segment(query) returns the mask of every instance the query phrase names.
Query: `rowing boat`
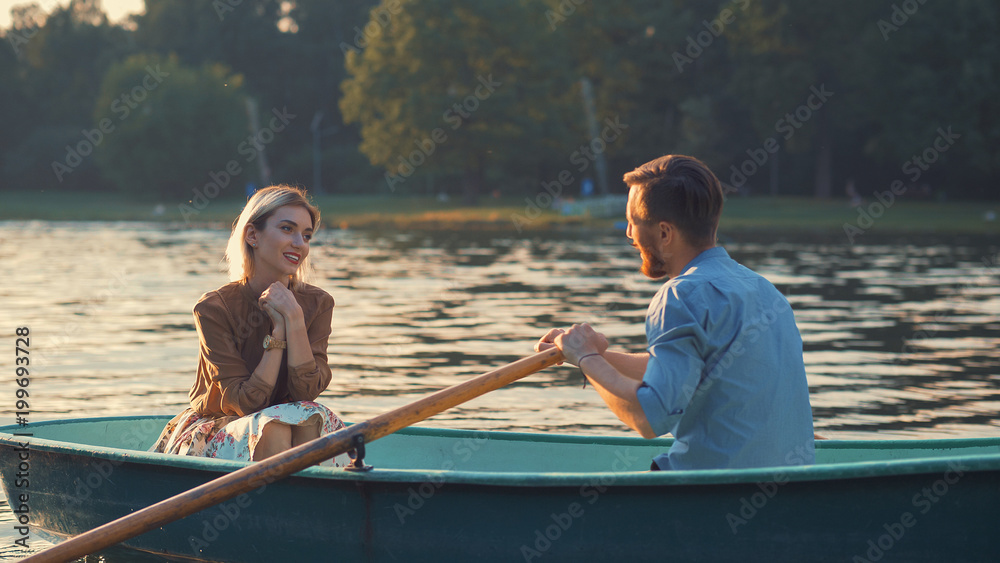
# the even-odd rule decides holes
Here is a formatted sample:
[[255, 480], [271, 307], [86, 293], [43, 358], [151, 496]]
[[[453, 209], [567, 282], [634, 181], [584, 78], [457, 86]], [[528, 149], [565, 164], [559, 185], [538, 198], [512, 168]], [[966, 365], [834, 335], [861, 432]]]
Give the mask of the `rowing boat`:
[[[520, 561], [599, 560], [882, 561], [979, 561], [1000, 559], [1000, 438], [931, 440], [817, 441], [815, 465], [750, 469], [648, 472], [650, 460], [670, 447], [672, 440], [463, 430], [410, 427], [366, 446], [364, 462], [374, 469], [363, 471], [313, 467], [132, 539], [107, 554], [109, 561], [131, 560], [142, 555], [174, 561]], [[4, 490], [16, 516], [27, 515], [26, 531], [56, 542], [88, 530], [244, 466], [239, 462], [145, 452], [170, 417], [147, 416], [56, 420], [0, 429], [0, 468]]]

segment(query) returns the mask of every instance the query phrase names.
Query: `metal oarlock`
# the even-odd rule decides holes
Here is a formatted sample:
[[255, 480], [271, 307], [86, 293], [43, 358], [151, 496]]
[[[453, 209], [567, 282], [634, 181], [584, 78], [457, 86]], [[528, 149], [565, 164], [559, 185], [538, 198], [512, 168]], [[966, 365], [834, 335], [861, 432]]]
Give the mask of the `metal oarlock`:
[[346, 453], [354, 460], [350, 465], [344, 468], [346, 471], [361, 472], [371, 471], [373, 466], [364, 464], [365, 448], [364, 438], [363, 434], [357, 434], [352, 439], [353, 449]]

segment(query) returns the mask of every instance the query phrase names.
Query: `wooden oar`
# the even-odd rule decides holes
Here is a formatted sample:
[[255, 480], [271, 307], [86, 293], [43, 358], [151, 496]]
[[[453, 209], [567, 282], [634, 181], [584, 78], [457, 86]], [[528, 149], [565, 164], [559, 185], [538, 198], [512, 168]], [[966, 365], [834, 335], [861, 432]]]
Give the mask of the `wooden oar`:
[[553, 348], [517, 361], [464, 382], [434, 393], [419, 400], [376, 417], [322, 437], [236, 471], [77, 536], [26, 558], [23, 562], [66, 562], [101, 550], [277, 480], [355, 448], [356, 436], [362, 436], [365, 444], [491, 391], [498, 389], [526, 376], [564, 360], [560, 350]]

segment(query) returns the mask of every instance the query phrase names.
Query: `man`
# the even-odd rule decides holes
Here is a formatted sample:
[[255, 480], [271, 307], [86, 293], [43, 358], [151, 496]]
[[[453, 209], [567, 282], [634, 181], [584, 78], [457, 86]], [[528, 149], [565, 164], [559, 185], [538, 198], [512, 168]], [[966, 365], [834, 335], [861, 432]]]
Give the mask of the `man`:
[[618, 418], [645, 438], [672, 433], [676, 440], [668, 452], [655, 458], [651, 469], [672, 470], [737, 468], [813, 464], [814, 433], [800, 335], [788, 302], [768, 280], [732, 260], [723, 248], [714, 246], [724, 196], [718, 179], [700, 160], [683, 155], [667, 155], [641, 166], [623, 177], [629, 188], [626, 235], [641, 254], [643, 274], [651, 278], [669, 278], [651, 302], [646, 316], [647, 352], [637, 354], [609, 351], [607, 339], [587, 324], [549, 331], [536, 345], [537, 351], [557, 346], [570, 363], [578, 366]]

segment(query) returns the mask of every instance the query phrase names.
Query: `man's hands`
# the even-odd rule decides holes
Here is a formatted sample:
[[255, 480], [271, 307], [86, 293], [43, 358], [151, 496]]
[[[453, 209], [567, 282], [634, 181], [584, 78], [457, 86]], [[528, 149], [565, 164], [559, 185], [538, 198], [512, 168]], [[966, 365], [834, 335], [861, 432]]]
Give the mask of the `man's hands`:
[[535, 344], [535, 351], [543, 351], [555, 346], [563, 352], [567, 362], [579, 366], [579, 359], [583, 356], [594, 353], [603, 354], [608, 348], [609, 344], [607, 338], [602, 334], [597, 332], [587, 323], [575, 324], [568, 330], [558, 329], [552, 329]]
[[588, 365], [586, 374], [601, 397], [620, 420], [646, 438], [657, 437], [655, 431], [651, 428], [637, 397], [637, 389], [641, 384], [649, 357], [649, 353], [629, 354], [608, 351], [608, 339], [602, 334], [597, 332], [587, 323], [573, 325], [568, 330], [552, 329], [535, 344], [535, 351], [543, 351], [555, 347], [562, 351], [567, 362], [579, 366], [580, 359], [588, 354], [601, 354], [601, 360], [595, 358]]

